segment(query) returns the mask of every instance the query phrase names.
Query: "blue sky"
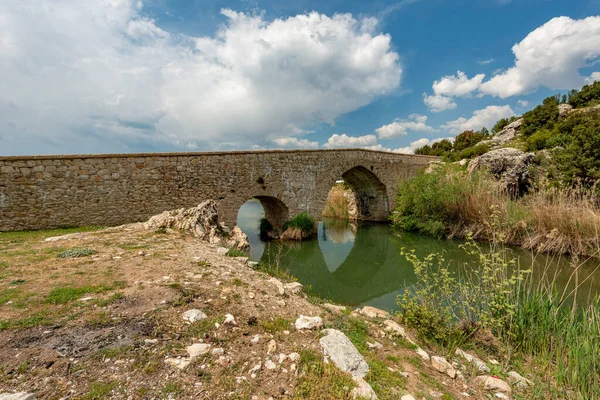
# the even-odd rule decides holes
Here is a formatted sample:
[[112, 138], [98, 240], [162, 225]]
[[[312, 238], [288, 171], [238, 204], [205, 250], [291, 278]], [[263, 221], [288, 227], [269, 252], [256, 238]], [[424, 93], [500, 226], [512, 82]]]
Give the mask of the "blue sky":
[[0, 6], [0, 155], [166, 151], [196, 151], [240, 149], [361, 147], [410, 153], [414, 148], [471, 129], [490, 127], [499, 118], [523, 113], [549, 96], [600, 78], [600, 0], [482, 0], [324, 1], [108, 0], [4, 0]]

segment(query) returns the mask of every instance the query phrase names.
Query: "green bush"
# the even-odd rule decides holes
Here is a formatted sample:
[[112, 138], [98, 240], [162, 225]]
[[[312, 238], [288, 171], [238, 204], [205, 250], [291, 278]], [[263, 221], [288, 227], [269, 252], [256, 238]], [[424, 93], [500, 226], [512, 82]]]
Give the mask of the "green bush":
[[477, 144], [477, 145], [467, 148], [461, 151], [458, 156], [458, 159], [471, 159], [486, 153], [490, 150], [490, 146], [486, 144]]
[[96, 254], [98, 252], [94, 250], [86, 248], [73, 248], [65, 250], [57, 255], [58, 258], [74, 258], [83, 257]]
[[302, 237], [311, 237], [316, 234], [315, 225], [315, 220], [306, 213], [302, 213], [297, 215], [292, 219], [283, 225], [284, 232], [290, 228], [295, 229], [299, 229], [303, 233]]
[[553, 131], [546, 129], [541, 129], [527, 138], [526, 143], [527, 147], [527, 151], [532, 151], [541, 150], [549, 147], [549, 145], [554, 134]]
[[551, 130], [556, 122], [558, 121], [559, 115], [558, 106], [559, 102], [556, 96], [545, 98], [542, 105], [540, 105], [523, 115], [523, 122], [520, 129], [520, 134], [526, 137], [531, 136], [539, 130], [544, 128]]
[[597, 81], [591, 84], [586, 85], [579, 91], [573, 91], [569, 97], [569, 104], [575, 108], [579, 108], [584, 107], [595, 105], [600, 103], [600, 81]]
[[493, 127], [492, 129], [492, 133], [497, 133], [503, 130], [506, 126], [515, 121], [520, 117], [514, 116], [513, 117], [500, 119]]
[[259, 236], [262, 241], [266, 241], [270, 240], [269, 234], [273, 229], [273, 227], [271, 223], [265, 218], [261, 218], [259, 225]]
[[420, 172], [416, 177], [402, 182], [397, 188], [396, 206], [391, 218], [394, 227], [402, 230], [419, 232], [438, 237], [444, 237], [449, 230], [461, 220], [461, 207], [471, 190], [472, 185], [477, 181], [479, 174], [467, 175], [459, 171], [458, 167], [450, 165], [437, 166], [431, 173]]
[[453, 146], [453, 150], [459, 152], [470, 147], [474, 146], [478, 143], [490, 136], [485, 132], [487, 131], [480, 132], [468, 130], [458, 135], [455, 140]]

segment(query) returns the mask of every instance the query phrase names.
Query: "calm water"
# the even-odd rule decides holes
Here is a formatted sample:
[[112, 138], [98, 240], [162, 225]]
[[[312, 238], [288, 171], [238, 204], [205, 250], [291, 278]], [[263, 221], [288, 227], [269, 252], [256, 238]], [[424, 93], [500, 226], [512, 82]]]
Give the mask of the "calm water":
[[[238, 225], [248, 235], [252, 247], [251, 258], [257, 261], [273, 261], [279, 252], [281, 266], [297, 278], [300, 283], [312, 286], [312, 292], [320, 296], [351, 307], [369, 305], [388, 310], [397, 309], [395, 301], [397, 295], [403, 292], [405, 287], [416, 281], [413, 268], [400, 253], [400, 248], [413, 249], [421, 257], [433, 252], [443, 252], [446, 260], [451, 260], [455, 268], [469, 259], [459, 247], [460, 241], [435, 239], [427, 236], [409, 233], [394, 233], [387, 224], [362, 223], [353, 224], [337, 220], [325, 220], [318, 223], [318, 239], [303, 242], [263, 243], [258, 236], [258, 223], [264, 214], [259, 201], [249, 201], [239, 210]], [[527, 269], [533, 264], [534, 276], [540, 276], [545, 269], [550, 276], [556, 275], [560, 289], [573, 286], [573, 279], [569, 282], [572, 271], [567, 257], [538, 255], [534, 258], [530, 253], [521, 249], [509, 249], [518, 259], [522, 269]], [[592, 275], [599, 261], [586, 263], [579, 273], [579, 281], [589, 278], [581, 287], [577, 297], [579, 303], [586, 303], [600, 292], [600, 270]]]

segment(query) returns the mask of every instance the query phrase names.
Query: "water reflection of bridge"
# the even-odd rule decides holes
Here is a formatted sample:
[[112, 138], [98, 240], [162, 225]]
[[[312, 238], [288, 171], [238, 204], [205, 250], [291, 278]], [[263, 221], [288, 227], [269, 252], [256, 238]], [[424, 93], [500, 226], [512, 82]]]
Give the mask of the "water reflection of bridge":
[[[360, 229], [338, 222], [326, 221], [319, 224], [319, 237], [317, 241], [310, 241], [292, 244], [282, 255], [282, 264], [305, 285], [311, 285], [313, 293], [340, 303], [357, 305], [398, 290], [402, 281], [411, 282], [415, 279], [411, 268], [398, 268], [399, 247], [399, 239], [389, 234], [389, 226], [382, 224], [363, 224]], [[262, 260], [267, 260], [269, 254], [266, 250]], [[273, 258], [273, 248], [271, 248], [271, 258]]]

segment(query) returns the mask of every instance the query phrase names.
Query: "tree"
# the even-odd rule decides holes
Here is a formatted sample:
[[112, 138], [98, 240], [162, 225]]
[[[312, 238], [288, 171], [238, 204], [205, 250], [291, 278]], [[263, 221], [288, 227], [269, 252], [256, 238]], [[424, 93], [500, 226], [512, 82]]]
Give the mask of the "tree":
[[467, 130], [458, 135], [455, 140], [453, 150], [459, 152], [480, 142], [485, 139], [488, 135], [484, 132], [480, 132], [469, 130]]
[[584, 107], [600, 104], [600, 81], [597, 81], [589, 85], [585, 85], [580, 91], [572, 91], [569, 97], [569, 104], [575, 108], [579, 108]]
[[521, 134], [526, 137], [530, 136], [543, 128], [551, 130], [556, 122], [558, 121], [559, 115], [558, 105], [559, 103], [559, 95], [549, 97], [544, 100], [542, 105], [540, 105], [523, 115], [523, 123], [520, 130]]

